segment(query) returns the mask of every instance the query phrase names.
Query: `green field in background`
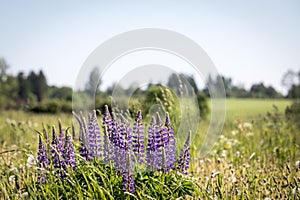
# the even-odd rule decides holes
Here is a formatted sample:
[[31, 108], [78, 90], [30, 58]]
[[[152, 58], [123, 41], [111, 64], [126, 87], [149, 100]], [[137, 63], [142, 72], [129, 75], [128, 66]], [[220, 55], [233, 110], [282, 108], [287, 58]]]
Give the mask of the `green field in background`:
[[287, 106], [291, 104], [292, 102], [291, 100], [281, 99], [227, 99], [226, 102], [226, 121], [230, 121], [238, 119], [238, 118], [243, 119], [253, 119], [258, 116], [260, 115], [264, 115], [268, 112], [272, 112], [274, 109], [273, 104], [277, 107], [279, 112], [283, 114]]

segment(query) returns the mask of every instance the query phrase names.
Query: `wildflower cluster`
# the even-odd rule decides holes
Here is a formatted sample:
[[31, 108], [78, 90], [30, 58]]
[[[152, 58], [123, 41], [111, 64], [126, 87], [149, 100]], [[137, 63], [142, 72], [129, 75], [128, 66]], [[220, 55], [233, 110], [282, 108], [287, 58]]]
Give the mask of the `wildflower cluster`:
[[[144, 167], [150, 171], [157, 171], [168, 172], [171, 170], [176, 170], [186, 175], [189, 167], [190, 153], [189, 154], [190, 134], [187, 140], [178, 161], [176, 161], [176, 140], [168, 112], [164, 123], [158, 114], [152, 117], [148, 130], [146, 132], [142, 119], [142, 115], [141, 111], [137, 112], [132, 128], [128, 118], [121, 113], [110, 112], [106, 105], [102, 122], [102, 130], [97, 118], [96, 112], [89, 114], [87, 123], [81, 112], [80, 114], [73, 113], [79, 124], [79, 138], [80, 146], [79, 153], [82, 158], [87, 161], [91, 161], [95, 159], [103, 160], [104, 164], [108, 163], [113, 166], [117, 172], [123, 178], [123, 192], [135, 193], [134, 170], [138, 167]], [[60, 125], [60, 133], [59, 138], [56, 134], [54, 128], [52, 137], [51, 150], [52, 160], [54, 168], [60, 169], [60, 175], [63, 176], [68, 167], [75, 171], [76, 163], [74, 151], [70, 135], [66, 133], [64, 139], [62, 136], [62, 130]], [[72, 137], [77, 137], [74, 133]], [[43, 161], [43, 158], [38, 161]], [[75, 131], [73, 126], [72, 130]]]
[[[37, 183], [39, 184], [47, 182], [47, 178], [44, 170], [49, 170], [51, 166], [54, 168], [55, 173], [62, 177], [66, 177], [66, 172], [69, 168], [75, 171], [76, 167], [76, 162], [74, 148], [71, 136], [70, 135], [67, 129], [64, 135], [61, 124], [59, 121], [59, 132], [60, 130], [59, 136], [57, 135], [54, 127], [52, 127], [52, 139], [51, 144], [48, 139], [47, 134], [44, 133], [45, 142], [40, 134], [39, 136], [38, 159], [38, 164], [41, 171], [39, 174]], [[46, 144], [45, 143], [46, 140]]]

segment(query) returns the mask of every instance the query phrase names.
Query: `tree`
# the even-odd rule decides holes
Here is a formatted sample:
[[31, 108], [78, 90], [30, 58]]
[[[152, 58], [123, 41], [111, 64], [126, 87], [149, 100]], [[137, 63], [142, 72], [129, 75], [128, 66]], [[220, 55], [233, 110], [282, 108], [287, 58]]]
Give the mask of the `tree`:
[[37, 90], [38, 88], [37, 98], [40, 103], [46, 96], [48, 91], [48, 86], [46, 78], [42, 70], [40, 70], [38, 77], [38, 83]]
[[289, 90], [287, 96], [287, 98], [295, 98], [293, 99], [297, 98], [300, 98], [300, 85], [292, 85], [292, 86]]
[[26, 77], [24, 77], [24, 73], [23, 72], [19, 72], [17, 76], [18, 86], [18, 97], [21, 101], [26, 102], [29, 97], [29, 94], [30, 90], [28, 81]]
[[[282, 85], [286, 86], [288, 89], [287, 99], [288, 98], [300, 98], [300, 69], [298, 73], [294, 71], [290, 70], [288, 70], [284, 75], [282, 81]], [[298, 78], [298, 83], [297, 81]]]
[[89, 79], [86, 85], [86, 90], [90, 97], [94, 97], [99, 89], [100, 86], [102, 82], [100, 78], [100, 72], [98, 67], [94, 67], [90, 74]]
[[280, 93], [275, 90], [272, 86], [267, 87], [262, 83], [258, 83], [260, 84], [253, 84], [251, 87], [250, 91], [251, 97], [258, 98], [280, 98], [283, 96]]
[[72, 101], [72, 92], [73, 94], [72, 88], [68, 87], [61, 87], [51, 86], [49, 89], [49, 97], [51, 98], [63, 100], [70, 101]]
[[9, 67], [9, 66], [4, 58], [0, 58], [0, 76], [2, 77], [0, 77], [2, 81], [5, 81], [7, 73], [7, 71]]
[[[297, 73], [292, 70], [288, 70], [283, 76], [282, 81], [282, 85], [288, 88], [289, 89], [294, 85], [296, 84], [297, 74]], [[300, 70], [299, 72], [299, 83], [300, 81]]]
[[211, 75], [209, 75], [207, 81], [205, 89], [203, 90], [206, 95], [206, 96], [210, 97], [209, 88], [213, 88], [219, 92], [215, 93], [218, 95], [224, 93], [221, 91], [218, 90], [222, 90], [222, 85], [224, 86], [225, 92], [227, 97], [231, 96], [232, 83], [232, 79], [231, 78], [227, 78], [221, 75], [217, 75], [214, 79]]
[[[193, 76], [187, 75], [182, 73], [180, 74], [173, 73], [169, 76], [167, 86], [177, 93], [178, 94], [188, 94], [192, 92], [192, 91], [190, 91], [192, 88], [194, 94], [195, 93], [197, 94], [199, 90]], [[189, 86], [191, 87], [186, 87]]]
[[46, 78], [42, 70], [41, 69], [38, 75], [31, 71], [28, 77], [28, 79], [30, 87], [31, 92], [37, 97], [38, 102], [40, 102], [46, 97], [47, 93], [47, 91], [48, 87]]

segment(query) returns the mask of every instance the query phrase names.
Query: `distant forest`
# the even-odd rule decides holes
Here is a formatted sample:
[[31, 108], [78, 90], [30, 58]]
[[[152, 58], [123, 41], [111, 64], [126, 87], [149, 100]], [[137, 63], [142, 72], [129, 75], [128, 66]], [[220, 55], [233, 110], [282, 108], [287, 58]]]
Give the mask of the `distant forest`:
[[[73, 92], [71, 87], [63, 87], [51, 86], [47, 83], [47, 79], [44, 72], [41, 70], [37, 72], [32, 71], [27, 74], [20, 72], [16, 75], [9, 74], [9, 66], [4, 58], [0, 58], [0, 109], [20, 109], [37, 112], [50, 112], [54, 113], [61, 112], [70, 112], [72, 109], [72, 98]], [[288, 88], [288, 94], [285, 96], [283, 95], [271, 86], [267, 86], [262, 83], [255, 83], [248, 90], [240, 86], [233, 85], [232, 79], [228, 77], [219, 76], [214, 79], [209, 77], [206, 84], [212, 86], [222, 82], [223, 82], [225, 88], [226, 96], [230, 98], [300, 98], [300, 72], [289, 71], [283, 75], [282, 84]], [[180, 80], [186, 80], [193, 89], [194, 94], [209, 97], [209, 91], [207, 87], [201, 90], [198, 88], [193, 76], [185, 74], [173, 74], [169, 76], [167, 87], [177, 91]], [[95, 70], [91, 72], [89, 81], [86, 85], [85, 90], [86, 94], [92, 97], [94, 92], [95, 84], [98, 89], [102, 81], [98, 82], [96, 67]], [[113, 90], [113, 85], [104, 91], [97, 90], [96, 98], [97, 97], [104, 99], [100, 104], [108, 103], [111, 94]], [[155, 87], [149, 83], [148, 89], [135, 91], [135, 96], [148, 94], [147, 93], [150, 87]], [[122, 90], [125, 94], [131, 92], [133, 88], [122, 89], [124, 88], [118, 88], [118, 90]]]

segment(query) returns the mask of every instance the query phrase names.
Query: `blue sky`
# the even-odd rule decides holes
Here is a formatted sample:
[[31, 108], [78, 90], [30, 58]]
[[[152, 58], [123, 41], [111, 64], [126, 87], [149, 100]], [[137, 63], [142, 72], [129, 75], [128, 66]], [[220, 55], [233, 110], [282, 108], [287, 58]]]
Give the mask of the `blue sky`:
[[263, 0], [249, 1], [162, 1], [68, 1], [35, 1], [31, 0], [23, 1], [0, 1], [0, 57], [4, 57], [11, 66], [10, 72], [15, 73], [22, 71], [36, 70], [43, 69], [50, 84], [74, 86], [76, 77], [82, 65], [92, 51], [103, 42], [115, 35], [135, 29], [144, 28], [159, 28], [172, 30], [185, 35], [198, 43], [212, 59], [220, 73], [233, 78], [235, 84], [243, 84], [248, 88], [252, 83], [263, 82], [267, 85], [271, 84], [281, 91], [285, 91], [281, 84], [282, 75], [290, 68], [297, 72], [300, 68], [300, 1]]

